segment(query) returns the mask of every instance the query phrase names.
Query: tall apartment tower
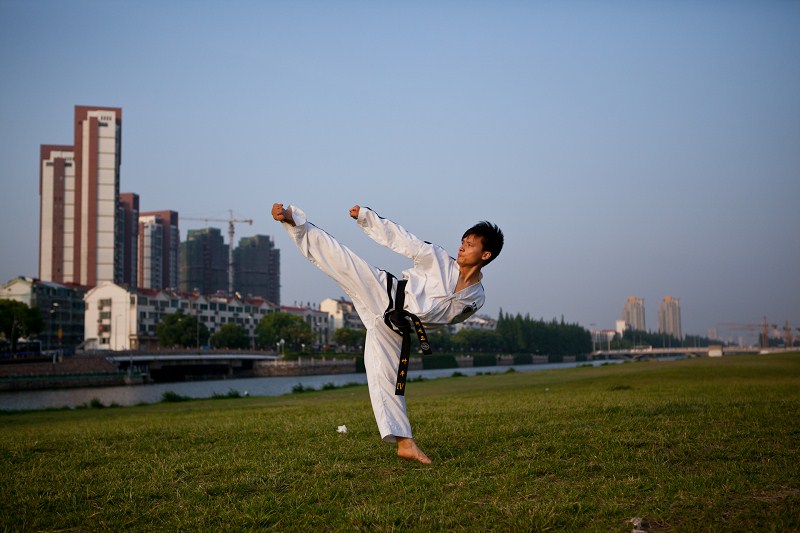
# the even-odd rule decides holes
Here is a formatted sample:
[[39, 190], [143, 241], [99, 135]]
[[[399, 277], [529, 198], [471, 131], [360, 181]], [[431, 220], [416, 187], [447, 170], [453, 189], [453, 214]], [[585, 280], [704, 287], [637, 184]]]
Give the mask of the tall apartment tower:
[[40, 245], [39, 278], [44, 281], [92, 286], [102, 281], [122, 282], [123, 272], [121, 242], [118, 236], [121, 230], [118, 214], [121, 148], [122, 110], [118, 108], [76, 106], [74, 117], [74, 142], [73, 146], [57, 145], [42, 145], [40, 151]]
[[664, 333], [680, 340], [682, 336], [680, 306], [679, 299], [671, 296], [665, 296], [659, 305], [658, 312], [658, 327], [659, 333]]
[[121, 254], [118, 264], [121, 271], [120, 275], [122, 283], [133, 289], [137, 288], [138, 284], [139, 244], [139, 195], [134, 193], [121, 193], [119, 197], [118, 230], [117, 237], [121, 244], [118, 248]]
[[621, 319], [627, 324], [630, 329], [638, 331], [646, 331], [645, 310], [643, 299], [632, 296], [626, 300], [624, 304]]
[[260, 296], [275, 304], [280, 306], [280, 250], [275, 248], [274, 241], [267, 235], [257, 235], [252, 237], [241, 238], [238, 246], [234, 251], [234, 285], [235, 291], [244, 296]]
[[168, 210], [151, 212], [139, 213], [139, 260], [138, 283], [139, 287], [153, 289], [164, 289], [168, 288], [177, 289], [179, 285], [179, 259], [180, 237], [177, 212]]
[[202, 294], [212, 294], [218, 291], [228, 292], [228, 246], [224, 244], [223, 238], [218, 228], [208, 228], [196, 230], [188, 230], [187, 240], [180, 244], [180, 290], [186, 292], [197, 290]]
[[39, 280], [59, 283], [72, 282], [74, 278], [74, 269], [75, 193], [75, 176], [74, 147], [62, 145], [41, 145], [40, 150], [40, 221]]

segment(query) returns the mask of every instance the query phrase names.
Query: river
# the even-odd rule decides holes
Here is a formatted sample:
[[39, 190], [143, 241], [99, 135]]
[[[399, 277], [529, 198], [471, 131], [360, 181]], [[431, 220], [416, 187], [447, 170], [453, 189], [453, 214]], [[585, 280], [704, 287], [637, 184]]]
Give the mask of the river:
[[[361, 373], [331, 375], [245, 378], [103, 387], [0, 392], [0, 411], [20, 411], [56, 408], [73, 408], [88, 405], [96, 400], [107, 406], [115, 405], [124, 406], [162, 402], [164, 392], [172, 392], [178, 395], [196, 399], [208, 398], [218, 395], [226, 395], [232, 391], [249, 396], [277, 396], [291, 393], [299, 384], [305, 389], [320, 389], [329, 384], [339, 387], [353, 383], [366, 384], [366, 374]], [[409, 371], [409, 380], [420, 378], [433, 379], [452, 376], [456, 372], [465, 375], [474, 375], [480, 373], [503, 373], [512, 368], [517, 371], [525, 372], [577, 367], [583, 365], [598, 365], [623, 362], [618, 360], [605, 361], [579, 362], [461, 368]]]

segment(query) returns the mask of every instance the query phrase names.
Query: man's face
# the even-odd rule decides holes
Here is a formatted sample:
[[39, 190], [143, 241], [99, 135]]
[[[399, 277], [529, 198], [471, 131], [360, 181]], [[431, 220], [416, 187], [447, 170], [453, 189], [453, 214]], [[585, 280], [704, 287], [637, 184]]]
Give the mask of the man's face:
[[457, 264], [461, 267], [470, 267], [482, 264], [484, 260], [488, 259], [490, 253], [483, 250], [483, 243], [480, 237], [473, 235], [467, 235], [462, 241], [458, 251]]

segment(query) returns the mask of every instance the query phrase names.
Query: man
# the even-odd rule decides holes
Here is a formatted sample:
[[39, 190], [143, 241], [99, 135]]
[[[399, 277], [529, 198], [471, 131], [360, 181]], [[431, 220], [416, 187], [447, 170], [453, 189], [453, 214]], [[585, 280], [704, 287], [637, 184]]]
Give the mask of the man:
[[488, 222], [480, 222], [464, 233], [456, 260], [441, 247], [422, 241], [397, 224], [379, 217], [373, 210], [356, 205], [350, 209], [350, 215], [373, 240], [411, 259], [414, 266], [403, 272], [401, 280], [368, 264], [332, 237], [309, 222], [301, 208], [275, 203], [272, 209], [272, 218], [282, 223], [302, 254], [321, 270], [335, 280], [350, 298], [367, 330], [364, 358], [370, 396], [375, 418], [383, 441], [397, 444], [397, 456], [427, 464], [432, 462], [413, 439], [404, 396], [405, 376], [401, 361], [401, 347], [407, 349], [409, 327], [402, 336], [398, 334], [398, 323], [412, 317], [424, 336], [423, 326], [437, 327], [464, 321], [481, 307], [485, 301], [481, 269], [500, 254], [504, 239], [499, 227]]

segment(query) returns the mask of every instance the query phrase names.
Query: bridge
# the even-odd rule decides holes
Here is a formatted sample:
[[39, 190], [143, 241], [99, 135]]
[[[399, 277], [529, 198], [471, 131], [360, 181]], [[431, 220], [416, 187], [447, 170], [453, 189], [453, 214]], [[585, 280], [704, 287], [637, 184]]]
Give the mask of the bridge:
[[122, 370], [143, 375], [146, 380], [159, 382], [170, 381], [182, 381], [188, 379], [239, 377], [247, 377], [253, 374], [254, 364], [259, 361], [274, 361], [280, 358], [276, 355], [251, 353], [182, 353], [176, 354], [154, 353], [148, 354], [132, 352], [122, 354], [118, 352], [105, 358], [115, 364]]
[[597, 350], [591, 354], [594, 359], [614, 358], [639, 359], [650, 357], [667, 356], [703, 356], [718, 357], [724, 355], [747, 354], [774, 353], [779, 353], [789, 351], [797, 351], [796, 347], [792, 349], [776, 348], [767, 349], [756, 347], [722, 346], [716, 345], [715, 346], [671, 348], [637, 347], [631, 349], [609, 350]]

